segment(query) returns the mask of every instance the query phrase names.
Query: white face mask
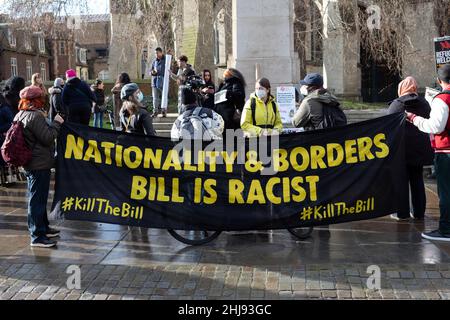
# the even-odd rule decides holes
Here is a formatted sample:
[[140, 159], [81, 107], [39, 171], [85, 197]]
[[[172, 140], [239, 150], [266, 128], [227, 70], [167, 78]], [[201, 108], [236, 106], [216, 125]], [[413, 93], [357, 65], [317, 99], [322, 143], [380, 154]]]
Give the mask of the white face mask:
[[259, 99], [264, 100], [267, 96], [267, 90], [263, 88], [260, 88], [256, 90], [256, 94]]
[[142, 92], [140, 92], [136, 95], [138, 96], [136, 97], [139, 102], [142, 102], [144, 100], [144, 96]]
[[300, 93], [304, 96], [307, 96], [308, 95], [308, 91], [307, 86], [303, 85], [300, 89]]

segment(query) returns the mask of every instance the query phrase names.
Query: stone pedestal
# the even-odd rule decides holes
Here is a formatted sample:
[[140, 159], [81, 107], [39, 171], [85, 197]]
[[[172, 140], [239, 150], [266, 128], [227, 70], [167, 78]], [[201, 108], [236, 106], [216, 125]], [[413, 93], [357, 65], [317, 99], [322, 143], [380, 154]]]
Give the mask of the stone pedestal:
[[232, 10], [233, 14], [233, 55], [228, 65], [235, 68], [242, 72], [248, 84], [247, 95], [253, 91], [256, 80], [256, 70], [258, 65], [259, 76], [268, 78], [271, 82], [274, 93], [277, 86], [297, 84], [299, 80], [299, 61], [298, 56], [294, 49], [294, 40], [293, 21], [294, 13], [293, 0], [256, 0], [252, 1], [238, 0], [233, 0]]
[[361, 73], [358, 67], [360, 47], [359, 36], [355, 33], [346, 33], [342, 28], [340, 15], [337, 0], [323, 0], [324, 15], [323, 13], [324, 36], [323, 59], [323, 74], [325, 82], [325, 87], [329, 89], [337, 95], [343, 97], [355, 98], [360, 96], [361, 92]]

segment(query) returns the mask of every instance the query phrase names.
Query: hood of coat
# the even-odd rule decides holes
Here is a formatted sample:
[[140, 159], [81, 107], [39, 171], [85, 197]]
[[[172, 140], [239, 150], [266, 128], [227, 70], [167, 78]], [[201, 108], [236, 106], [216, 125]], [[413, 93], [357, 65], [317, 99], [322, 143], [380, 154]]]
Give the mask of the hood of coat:
[[50, 95], [59, 94], [63, 93], [62, 92], [62, 88], [60, 87], [50, 87], [48, 91]]
[[408, 94], [397, 99], [397, 101], [399, 101], [403, 103], [406, 108], [407, 106], [408, 110], [411, 110], [412, 109], [421, 107], [422, 103], [423, 103], [421, 97], [416, 94]]
[[78, 78], [74, 78], [72, 79], [68, 81], [67, 81], [66, 85], [69, 86], [79, 86], [79, 85], [81, 82], [82, 81]]
[[305, 99], [312, 99], [317, 100], [322, 103], [328, 105], [333, 105], [335, 106], [340, 104], [337, 98], [331, 93], [325, 89], [319, 89], [310, 93]]

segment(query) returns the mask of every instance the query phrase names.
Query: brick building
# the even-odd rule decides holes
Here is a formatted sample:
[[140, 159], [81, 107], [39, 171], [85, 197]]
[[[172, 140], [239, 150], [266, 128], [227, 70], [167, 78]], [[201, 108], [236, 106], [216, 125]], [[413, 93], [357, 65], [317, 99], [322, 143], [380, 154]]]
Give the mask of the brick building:
[[49, 47], [49, 43], [42, 33], [33, 33], [13, 27], [13, 25], [6, 23], [1, 23], [0, 19], [0, 81], [6, 80], [13, 76], [20, 76], [27, 80], [31, 80], [32, 73], [40, 73], [43, 80], [49, 80], [52, 76], [52, 71], [50, 63], [51, 51]]

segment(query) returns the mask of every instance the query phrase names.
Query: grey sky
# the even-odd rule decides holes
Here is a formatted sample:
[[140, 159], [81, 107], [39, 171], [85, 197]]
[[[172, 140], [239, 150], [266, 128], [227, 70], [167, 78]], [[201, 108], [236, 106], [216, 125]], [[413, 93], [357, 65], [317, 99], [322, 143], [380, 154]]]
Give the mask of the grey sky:
[[[93, 14], [101, 14], [108, 13], [109, 11], [109, 0], [89, 0], [88, 3], [90, 12], [88, 13]], [[0, 0], [0, 13], [5, 11], [3, 7], [5, 0]], [[78, 8], [74, 8], [72, 13], [76, 15], [77, 14], [79, 13], [77, 9]]]

